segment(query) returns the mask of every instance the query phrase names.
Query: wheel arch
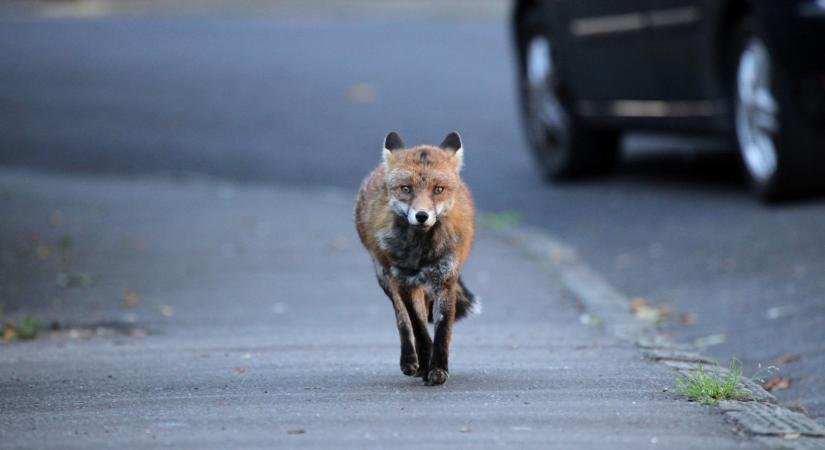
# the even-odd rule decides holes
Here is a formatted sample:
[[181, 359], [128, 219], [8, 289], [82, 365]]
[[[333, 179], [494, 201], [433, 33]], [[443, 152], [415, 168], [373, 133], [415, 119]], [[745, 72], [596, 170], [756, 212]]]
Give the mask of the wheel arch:
[[511, 13], [511, 18], [512, 19], [514, 26], [524, 13], [524, 12], [532, 7], [534, 7], [540, 3], [540, 0], [517, 0], [513, 5]]
[[731, 42], [738, 23], [745, 17], [754, 13], [755, 7], [752, 0], [730, 0], [718, 5], [714, 15], [715, 19], [711, 26], [713, 38], [712, 44], [716, 83], [719, 91], [729, 97], [732, 95], [730, 83], [731, 77], [735, 69], [733, 61]]
[[517, 54], [517, 57], [522, 58], [521, 49], [523, 42], [520, 41], [527, 16], [528, 11], [539, 8], [542, 4], [542, 0], [519, 0], [514, 3], [510, 16], [511, 24], [511, 32], [512, 42]]

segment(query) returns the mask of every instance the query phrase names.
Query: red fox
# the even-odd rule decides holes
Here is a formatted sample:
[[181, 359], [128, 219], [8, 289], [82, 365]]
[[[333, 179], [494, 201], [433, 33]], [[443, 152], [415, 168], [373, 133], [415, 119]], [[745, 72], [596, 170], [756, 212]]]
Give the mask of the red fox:
[[[455, 132], [450, 133], [438, 147], [428, 145], [406, 148], [397, 132], [390, 132], [384, 139], [383, 161], [361, 184], [355, 208], [355, 223], [361, 241], [372, 256], [379, 284], [393, 305], [401, 343], [400, 368], [405, 375], [421, 377], [429, 385], [441, 385], [449, 379], [448, 360], [452, 329], [455, 320], [480, 310], [480, 301], [466, 288], [459, 275], [467, 259], [473, 242], [475, 211], [470, 193], [459, 174], [463, 164], [463, 147], [460, 136]], [[427, 322], [434, 322], [434, 341], [430, 336]]]

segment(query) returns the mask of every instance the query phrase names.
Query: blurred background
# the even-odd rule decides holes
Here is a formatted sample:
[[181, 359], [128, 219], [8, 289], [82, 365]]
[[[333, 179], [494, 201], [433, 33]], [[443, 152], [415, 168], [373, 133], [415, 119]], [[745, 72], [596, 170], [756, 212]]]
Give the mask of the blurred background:
[[[0, 163], [5, 168], [93, 177], [153, 175], [180, 178], [205, 176], [239, 183], [293, 188], [329, 186], [355, 193], [361, 178], [378, 163], [383, 135], [397, 129], [408, 144], [437, 143], [452, 129], [461, 131], [466, 148], [465, 176], [485, 221], [499, 227], [527, 224], [545, 229], [576, 248], [585, 260], [641, 305], [640, 310], [677, 341], [694, 344], [723, 361], [739, 357], [749, 375], [760, 366], [778, 365], [783, 381], [773, 392], [784, 402], [823, 421], [825, 414], [825, 253], [825, 205], [817, 197], [769, 206], [755, 200], [733, 139], [720, 133], [677, 136], [631, 133], [618, 136], [621, 155], [610, 175], [547, 184], [523, 127], [525, 66], [514, 46], [513, 4], [507, 0], [348, 1], [88, 0], [44, 1], [6, 0], [0, 7]], [[20, 316], [36, 301], [15, 296], [28, 277], [25, 266], [5, 257], [0, 268], [0, 298], [6, 315]], [[589, 61], [591, 73], [618, 73], [615, 60]], [[579, 31], [590, 33], [604, 22], [577, 22]], [[3, 238], [6, 255], [18, 244]], [[622, 2], [592, 2], [605, 9]], [[537, 72], [540, 79], [552, 84], [549, 73]], [[602, 15], [621, 15], [622, 11], [596, 11]], [[697, 19], [682, 10], [681, 21]], [[550, 58], [542, 64], [566, 64]]]

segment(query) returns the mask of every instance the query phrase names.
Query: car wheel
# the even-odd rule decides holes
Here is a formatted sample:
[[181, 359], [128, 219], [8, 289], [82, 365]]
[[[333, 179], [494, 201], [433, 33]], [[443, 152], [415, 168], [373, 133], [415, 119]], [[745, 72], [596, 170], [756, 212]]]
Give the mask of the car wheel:
[[522, 12], [516, 23], [516, 37], [520, 62], [519, 73], [520, 97], [523, 123], [527, 139], [540, 172], [545, 178], [553, 180], [604, 173], [614, 167], [617, 158], [618, 136], [616, 132], [599, 130], [588, 127], [583, 121], [572, 113], [569, 106], [572, 102], [562, 76], [553, 39], [542, 20], [544, 16], [541, 9], [536, 8]]
[[820, 192], [823, 186], [822, 159], [816, 152], [825, 142], [817, 133], [814, 124], [797, 110], [792, 98], [792, 85], [772, 55], [772, 51], [763, 35], [749, 19], [740, 24], [734, 42], [734, 72], [732, 78], [734, 129], [740, 152], [742, 164], [756, 194], [763, 200], [771, 201]]

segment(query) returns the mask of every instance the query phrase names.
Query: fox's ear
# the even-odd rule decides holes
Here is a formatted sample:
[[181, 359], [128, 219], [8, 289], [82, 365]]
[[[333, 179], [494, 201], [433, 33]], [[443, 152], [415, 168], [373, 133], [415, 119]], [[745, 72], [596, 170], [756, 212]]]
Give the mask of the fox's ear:
[[453, 151], [455, 155], [458, 160], [458, 168], [460, 169], [463, 165], [463, 146], [460, 135], [455, 131], [453, 131], [446, 136], [444, 140], [440, 145], [441, 148]]
[[399, 134], [394, 131], [390, 131], [385, 137], [382, 155], [385, 163], [387, 163], [391, 152], [400, 149], [404, 148], [404, 144]]

